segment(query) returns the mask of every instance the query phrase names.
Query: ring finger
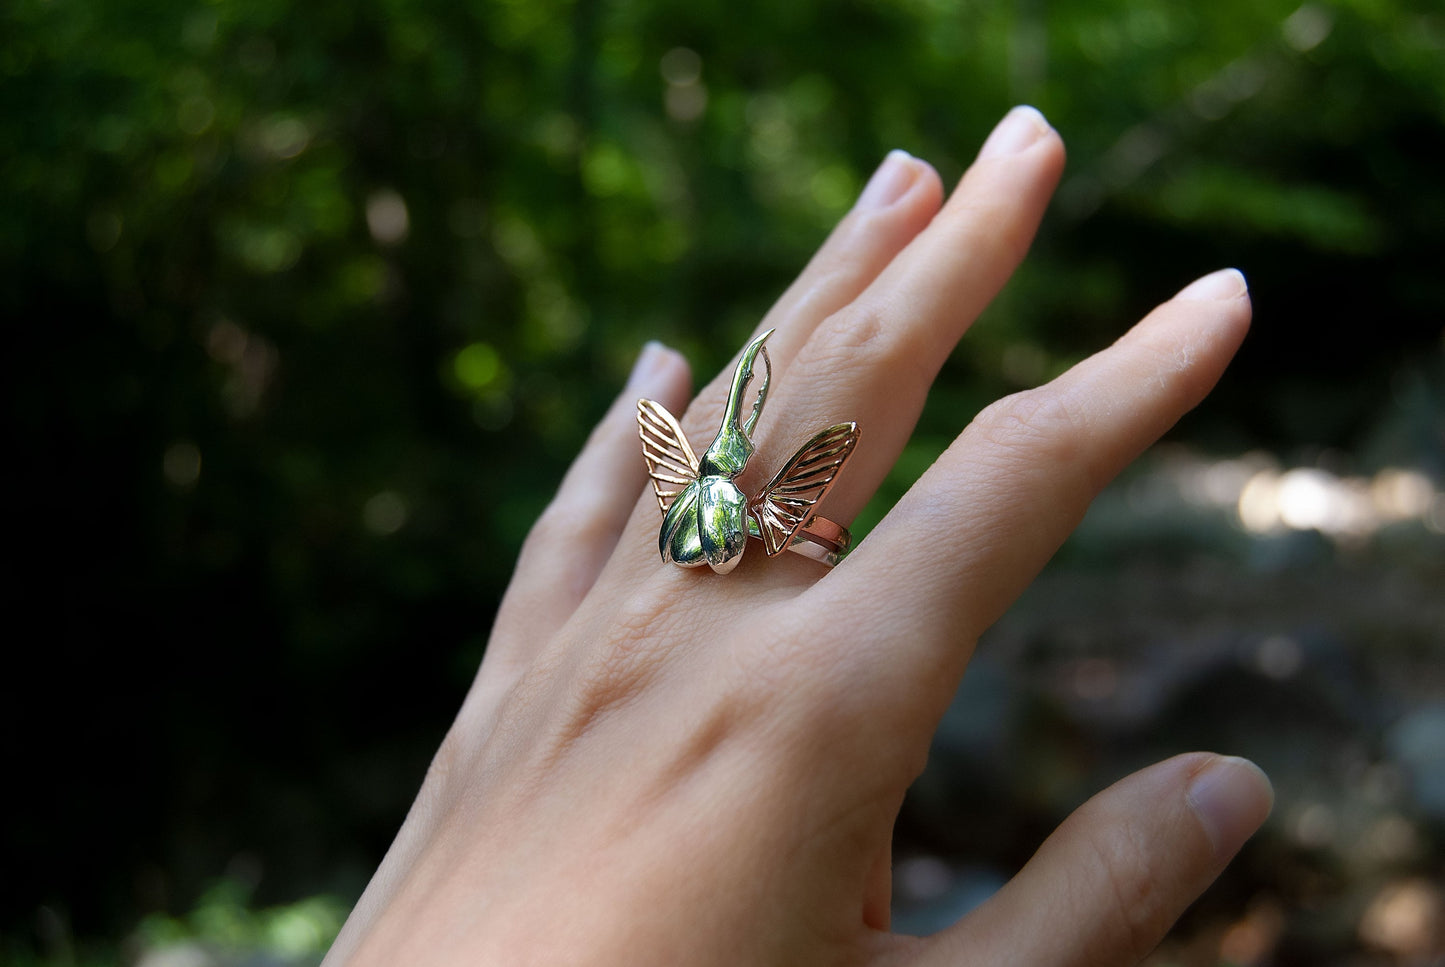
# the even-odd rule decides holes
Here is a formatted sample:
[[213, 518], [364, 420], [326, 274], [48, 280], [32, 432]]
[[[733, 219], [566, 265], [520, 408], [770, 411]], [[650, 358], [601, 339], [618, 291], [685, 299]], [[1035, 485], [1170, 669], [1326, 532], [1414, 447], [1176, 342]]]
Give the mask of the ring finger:
[[[901, 151], [892, 152], [880, 166], [847, 216], [839, 224], [801, 274], [753, 333], [776, 329], [767, 346], [770, 367], [779, 375], [786, 370], [798, 350], [825, 319], [852, 303], [935, 217], [942, 199], [942, 186], [931, 166]], [[734, 366], [729, 364], [698, 394], [680, 420], [683, 431], [699, 452], [717, 428], [727, 399]], [[621, 543], [619, 573], [635, 574], [645, 559], [655, 560], [654, 542], [634, 540], [644, 524], [656, 528], [655, 503], [649, 493], [636, 502], [632, 527]]]
[[[752, 338], [769, 329], [777, 330], [766, 345], [772, 366], [782, 373], [819, 324], [854, 301], [937, 214], [944, 193], [939, 177], [928, 164], [901, 151], [892, 151], [874, 173], [852, 209], [836, 227], [799, 276], [755, 328]], [[682, 422], [687, 432], [701, 435], [714, 429], [728, 393], [733, 367], [731, 363], [700, 391]]]

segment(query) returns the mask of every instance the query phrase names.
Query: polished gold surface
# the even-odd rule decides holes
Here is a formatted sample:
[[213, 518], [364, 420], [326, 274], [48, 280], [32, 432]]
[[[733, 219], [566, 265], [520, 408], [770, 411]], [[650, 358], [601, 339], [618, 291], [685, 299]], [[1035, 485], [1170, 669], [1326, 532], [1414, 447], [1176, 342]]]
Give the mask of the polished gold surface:
[[859, 437], [857, 424], [850, 422], [832, 426], [816, 434], [778, 473], [762, 492], [750, 502], [749, 510], [760, 526], [762, 540], [770, 557], [788, 546], [795, 536], [814, 515], [813, 510], [831, 488], [836, 476], [855, 448]]
[[698, 478], [698, 460], [674, 416], [662, 406], [654, 401], [642, 399], [638, 401], [638, 419], [645, 460], [661, 511], [665, 514], [682, 490]]

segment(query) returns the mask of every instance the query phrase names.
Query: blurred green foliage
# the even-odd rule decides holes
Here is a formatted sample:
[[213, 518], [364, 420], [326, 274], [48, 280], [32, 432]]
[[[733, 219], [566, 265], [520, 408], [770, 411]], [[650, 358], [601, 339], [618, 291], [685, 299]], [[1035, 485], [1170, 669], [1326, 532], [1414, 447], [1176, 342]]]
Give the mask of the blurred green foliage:
[[75, 942], [67, 933], [56, 912], [46, 908], [51, 943], [47, 957], [18, 946], [0, 950], [1, 961], [14, 967], [100, 967], [122, 961], [144, 967], [308, 967], [318, 965], [338, 934], [350, 907], [331, 896], [314, 896], [276, 907], [257, 909], [252, 901], [252, 885], [234, 877], [212, 883], [197, 899], [193, 908], [181, 917], [152, 912], [120, 943]]
[[[1439, 351], [1445, 199], [1437, 184], [1445, 143], [1445, 13], [1403, 0], [1232, 0], [1208, 5], [1116, 0], [863, 0], [762, 3], [509, 0], [278, 3], [274, 0], [10, 0], [0, 11], [0, 305], [9, 333], [4, 382], [24, 570], [12, 648], [37, 670], [8, 678], [4, 706], [14, 783], [4, 832], [3, 932], [30, 936], [36, 909], [64, 909], [80, 935], [120, 930], [145, 911], [182, 908], [238, 849], [265, 857], [262, 904], [325, 888], [353, 894], [384, 846], [477, 660], [519, 541], [646, 338], [683, 348], [702, 375], [718, 367], [806, 259], [888, 149], [902, 146], [956, 179], [993, 122], [1015, 101], [1040, 105], [1071, 146], [1071, 165], [1033, 258], [946, 368], [919, 432], [881, 498], [893, 498], [986, 400], [1058, 373], [1194, 275], [1238, 263], [1252, 279], [1258, 326], [1230, 379], [1182, 436], [1220, 450], [1352, 448], [1390, 408], [1390, 392]], [[1407, 454], [1440, 472], [1439, 455]]]
[[250, 903], [250, 889], [234, 878], [213, 884], [199, 899], [194, 909], [183, 918], [154, 914], [144, 919], [129, 942], [140, 949], [143, 963], [147, 952], [163, 954], [170, 952], [174, 962], [176, 948], [193, 951], [192, 962], [223, 963], [249, 956], [251, 963], [262, 957], [279, 967], [298, 967], [302, 964], [317, 964], [335, 939], [350, 907], [331, 897], [312, 897], [275, 908], [255, 910]]

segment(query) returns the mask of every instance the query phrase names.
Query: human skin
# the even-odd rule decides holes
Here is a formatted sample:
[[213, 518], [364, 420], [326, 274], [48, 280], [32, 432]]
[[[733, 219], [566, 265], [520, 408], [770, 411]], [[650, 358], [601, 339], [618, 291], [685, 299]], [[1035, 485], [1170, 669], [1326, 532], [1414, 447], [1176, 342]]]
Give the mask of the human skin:
[[[657, 400], [677, 414], [694, 444], [716, 432], [733, 368], [723, 370], [689, 402], [689, 369], [676, 352], [650, 345], [526, 541], [475, 681], [398, 836], [324, 964], [369, 965], [1080, 965], [1137, 963], [1266, 818], [1273, 797], [1264, 774], [1243, 759], [1188, 752], [1125, 778], [1081, 806], [997, 895], [945, 931], [924, 939], [889, 933], [890, 843], [895, 816], [982, 632], [1005, 611], [1077, 524], [1095, 493], [1211, 390], [1246, 333], [1251, 307], [1242, 275], [1228, 269], [1199, 279], [1103, 350], [1049, 383], [986, 407], [846, 560], [830, 571], [793, 553], [767, 558], [754, 540], [731, 575], [678, 568], [658, 560], [659, 507], [647, 486], [634, 417], [639, 396]], [[1017, 107], [999, 124], [947, 202], [937, 174], [901, 151], [886, 158], [857, 203], [757, 329], [771, 329], [772, 388], [740, 486], [752, 494], [817, 427], [856, 419], [862, 438], [822, 511], [847, 523], [873, 494], [904, 446], [942, 361], [1024, 256], [1065, 163], [1062, 140], [1034, 109]]]

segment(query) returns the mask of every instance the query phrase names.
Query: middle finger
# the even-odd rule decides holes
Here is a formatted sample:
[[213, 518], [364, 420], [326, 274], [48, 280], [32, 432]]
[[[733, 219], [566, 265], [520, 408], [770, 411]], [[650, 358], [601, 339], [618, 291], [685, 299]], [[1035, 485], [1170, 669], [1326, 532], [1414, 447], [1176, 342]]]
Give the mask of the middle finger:
[[[752, 487], [783, 463], [815, 431], [837, 422], [856, 419], [862, 432], [858, 448], [827, 500], [826, 515], [845, 523], [851, 521], [891, 469], [914, 427], [933, 379], [960, 337], [1002, 287], [1026, 253], [1062, 171], [1064, 155], [1061, 139], [1034, 108], [1018, 107], [1001, 120], [940, 214], [851, 304], [817, 325], [770, 396], [771, 426], [758, 436], [758, 452], [748, 475]], [[786, 413], [786, 425], [776, 420]]]

